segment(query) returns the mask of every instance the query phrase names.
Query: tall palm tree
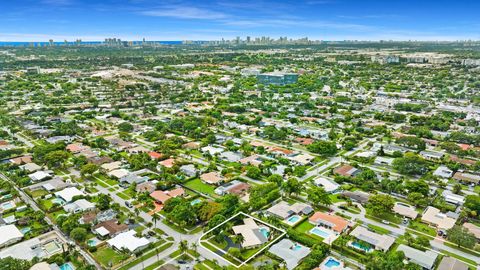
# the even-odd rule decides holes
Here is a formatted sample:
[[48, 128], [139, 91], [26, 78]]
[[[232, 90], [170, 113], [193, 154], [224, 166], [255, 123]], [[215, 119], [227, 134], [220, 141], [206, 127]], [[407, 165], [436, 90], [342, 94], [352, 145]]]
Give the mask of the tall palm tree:
[[152, 216], [152, 220], [154, 224], [154, 227], [156, 227], [156, 224], [159, 219], [158, 215], [156, 213]]
[[180, 241], [179, 248], [180, 252], [181, 250], [182, 256], [186, 256], [185, 255], [188, 249], [188, 242], [186, 240], [181, 240], [183, 241]]

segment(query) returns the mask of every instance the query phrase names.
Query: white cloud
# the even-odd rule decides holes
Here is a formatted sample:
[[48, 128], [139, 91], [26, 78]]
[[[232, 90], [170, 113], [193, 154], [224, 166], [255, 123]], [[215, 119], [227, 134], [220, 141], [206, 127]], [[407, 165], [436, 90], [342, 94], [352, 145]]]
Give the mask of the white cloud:
[[141, 14], [149, 16], [165, 17], [169, 17], [183, 19], [198, 19], [213, 20], [222, 19], [227, 17], [227, 15], [223, 13], [201, 8], [194, 7], [176, 6], [169, 7], [165, 7], [147, 11], [140, 12]]

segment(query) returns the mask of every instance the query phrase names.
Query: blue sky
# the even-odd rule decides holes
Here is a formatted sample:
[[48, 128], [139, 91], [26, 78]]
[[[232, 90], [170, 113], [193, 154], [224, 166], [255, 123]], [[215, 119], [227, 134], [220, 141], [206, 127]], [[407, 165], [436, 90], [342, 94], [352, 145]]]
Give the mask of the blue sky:
[[329, 40], [343, 40], [347, 39], [366, 40], [458, 40], [471, 39], [480, 40], [480, 0], [458, 0], [454, 1], [434, 0], [288, 0], [215, 0], [211, 1], [147, 0], [0, 0], [0, 41], [46, 41], [51, 38], [57, 41], [70, 40], [80, 38], [85, 41], [102, 40], [106, 37], [117, 37], [126, 40], [140, 40], [144, 37], [148, 40], [207, 40], [250, 36], [255, 37], [261, 36], [298, 38], [307, 36], [312, 39]]

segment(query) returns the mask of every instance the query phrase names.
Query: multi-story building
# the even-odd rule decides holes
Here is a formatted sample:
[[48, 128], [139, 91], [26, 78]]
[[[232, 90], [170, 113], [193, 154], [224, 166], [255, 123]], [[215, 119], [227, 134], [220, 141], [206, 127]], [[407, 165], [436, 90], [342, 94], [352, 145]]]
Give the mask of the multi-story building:
[[269, 84], [278, 85], [284, 85], [296, 83], [298, 80], [298, 74], [294, 73], [272, 72], [270, 73], [266, 73], [257, 75], [258, 83], [266, 85], [271, 85]]

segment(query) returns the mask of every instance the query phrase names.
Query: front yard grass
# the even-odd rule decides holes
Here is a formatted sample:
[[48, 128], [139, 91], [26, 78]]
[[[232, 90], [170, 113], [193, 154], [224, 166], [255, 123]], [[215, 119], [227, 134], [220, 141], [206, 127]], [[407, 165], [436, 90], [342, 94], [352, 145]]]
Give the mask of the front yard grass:
[[93, 255], [99, 263], [106, 267], [110, 267], [111, 266], [116, 265], [122, 261], [126, 258], [126, 255], [121, 254], [117, 252], [111, 248], [106, 246], [99, 248], [95, 253], [94, 251]]
[[426, 224], [416, 221], [411, 221], [408, 227], [414, 230], [419, 231], [434, 237], [436, 236], [436, 232], [434, 228], [431, 227]]
[[194, 179], [189, 181], [184, 184], [186, 187], [194, 190], [201, 193], [209, 195], [213, 197], [217, 197], [217, 196], [214, 191], [215, 190], [215, 186], [203, 183], [200, 178], [196, 178]]

